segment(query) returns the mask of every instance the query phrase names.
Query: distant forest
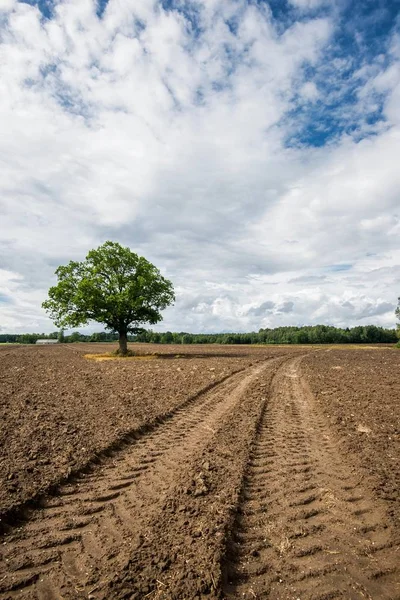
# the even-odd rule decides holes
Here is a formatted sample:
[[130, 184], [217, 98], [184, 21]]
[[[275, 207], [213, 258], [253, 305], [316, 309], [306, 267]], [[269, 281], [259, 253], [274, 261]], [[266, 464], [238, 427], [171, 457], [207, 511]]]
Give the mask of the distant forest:
[[[184, 332], [175, 333], [169, 331], [162, 333], [145, 330], [139, 334], [127, 337], [131, 342], [166, 344], [271, 344], [329, 344], [336, 343], [340, 344], [377, 343], [396, 343], [398, 339], [395, 329], [387, 329], [371, 325], [343, 329], [324, 325], [296, 327], [289, 326], [270, 329], [261, 329], [257, 332], [242, 333], [195, 334]], [[66, 343], [77, 342], [110, 342], [118, 340], [118, 334], [104, 332], [87, 335], [76, 332], [66, 336], [62, 331], [48, 334], [0, 334], [0, 343], [10, 343], [33, 344], [39, 339], [56, 339], [60, 342]]]

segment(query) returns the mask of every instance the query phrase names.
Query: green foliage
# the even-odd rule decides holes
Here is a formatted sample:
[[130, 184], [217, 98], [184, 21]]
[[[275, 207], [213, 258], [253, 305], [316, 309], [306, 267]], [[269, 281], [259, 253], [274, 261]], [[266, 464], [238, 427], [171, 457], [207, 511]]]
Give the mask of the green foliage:
[[[74, 332], [70, 335], [63, 335], [63, 341], [66, 343], [77, 342], [75, 341], [84, 342], [100, 341], [107, 342], [118, 341], [118, 334], [115, 333], [105, 332], [89, 335], [82, 334], [78, 332]], [[33, 333], [31, 334], [0, 334], [0, 343], [36, 344], [37, 339], [54, 339], [54, 333], [47, 334], [43, 333]], [[58, 335], [58, 341], [60, 341], [60, 332]]]
[[69, 342], [73, 343], [80, 342], [81, 340], [81, 335], [78, 331], [74, 332], [69, 336]]
[[40, 337], [39, 334], [23, 334], [15, 337], [17, 337], [17, 342], [23, 344], [35, 344], [38, 338]]
[[168, 331], [162, 334], [161, 333], [161, 337], [160, 342], [163, 344], [170, 344], [174, 342], [174, 338], [172, 333], [169, 331]]
[[[162, 333], [149, 330], [141, 330], [138, 334], [128, 336], [128, 341], [135, 342], [140, 342], [184, 344], [208, 344], [212, 343], [227, 344], [302, 344], [349, 343], [353, 344], [364, 343], [397, 343], [396, 329], [387, 329], [370, 325], [343, 329], [321, 325], [316, 326], [294, 327], [284, 327], [272, 329], [261, 329], [257, 332], [246, 333], [198, 334], [193, 334], [185, 332], [170, 332]], [[114, 342], [118, 340], [118, 334], [111, 332], [100, 332], [87, 335], [75, 331], [69, 335], [64, 335], [65, 342]], [[35, 343], [38, 338], [45, 339], [52, 338], [54, 334], [35, 334], [0, 334], [0, 343]], [[400, 347], [400, 340], [397, 346]]]
[[397, 339], [395, 330], [370, 325], [344, 329], [323, 325], [294, 327], [281, 327], [273, 329], [260, 329], [259, 332], [243, 333], [197, 334], [193, 334], [184, 332], [174, 333], [169, 332], [163, 333], [154, 332], [150, 330], [141, 333], [133, 338], [134, 341], [140, 342], [185, 344], [189, 343], [204, 344], [216, 343], [223, 344], [331, 344], [336, 343], [340, 344], [375, 343], [395, 343]]
[[93, 321], [104, 324], [107, 329], [117, 332], [126, 339], [127, 332], [136, 333], [141, 331], [140, 325], [144, 323], [154, 324], [163, 319], [160, 312], [173, 302], [174, 296], [172, 283], [161, 276], [159, 270], [144, 258], [115, 242], [108, 241], [96, 249], [90, 251], [83, 262], [71, 261], [68, 265], [57, 267], [58, 284], [49, 290], [49, 298], [42, 305], [58, 327], [72, 328], [79, 327]]

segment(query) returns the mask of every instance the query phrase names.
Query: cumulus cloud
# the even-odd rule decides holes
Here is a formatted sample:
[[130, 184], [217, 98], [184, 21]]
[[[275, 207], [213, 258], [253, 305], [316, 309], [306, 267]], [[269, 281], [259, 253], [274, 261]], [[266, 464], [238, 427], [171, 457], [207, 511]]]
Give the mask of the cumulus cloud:
[[[311, 0], [292, 0], [299, 9], [314, 9], [306, 16], [279, 19], [267, 3], [254, 4], [244, 0], [183, 3], [166, 8], [159, 2], [109, 1], [100, 17], [94, 0], [59, 0], [45, 16], [36, 5], [3, 0], [0, 5], [0, 116], [2, 123], [0, 158], [2, 163], [1, 194], [0, 273], [13, 274], [0, 278], [2, 295], [13, 297], [13, 304], [0, 302], [0, 325], [9, 331], [54, 330], [40, 307], [58, 265], [84, 257], [87, 251], [108, 239], [118, 240], [153, 262], [176, 284], [177, 304], [166, 311], [162, 329], [205, 331], [258, 329], [263, 326], [323, 322], [352, 324], [365, 317], [386, 325], [393, 325], [393, 303], [398, 294], [399, 230], [398, 196], [400, 187], [397, 159], [399, 152], [399, 44], [395, 31], [389, 31], [375, 55], [354, 57], [337, 46], [338, 12], [315, 12], [324, 3]], [[331, 136], [324, 121], [326, 113], [341, 124]], [[348, 274], [331, 269], [338, 264], [352, 265]], [[351, 102], [343, 92], [351, 85]], [[312, 129], [319, 122], [323, 132]]]

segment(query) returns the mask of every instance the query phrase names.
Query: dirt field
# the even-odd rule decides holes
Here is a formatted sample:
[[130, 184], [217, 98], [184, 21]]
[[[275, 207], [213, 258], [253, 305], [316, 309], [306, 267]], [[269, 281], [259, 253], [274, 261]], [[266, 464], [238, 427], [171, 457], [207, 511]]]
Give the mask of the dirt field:
[[379, 497], [387, 501], [389, 511], [396, 520], [400, 542], [400, 511], [399, 494], [400, 472], [400, 351], [380, 349], [374, 350], [347, 351], [343, 349], [333, 349], [327, 353], [312, 353], [302, 363], [302, 368], [307, 377], [318, 404], [335, 430], [341, 432], [342, 451], [359, 457], [363, 475], [370, 477], [370, 484]]
[[400, 353], [390, 349], [364, 350], [266, 347], [142, 346], [141, 352], [165, 352], [164, 358], [100, 362], [84, 359], [84, 353], [110, 351], [110, 346], [80, 344], [75, 346], [2, 348], [0, 352], [1, 414], [1, 484], [2, 536], [0, 574], [0, 598], [75, 599], [250, 599], [255, 598], [317, 600], [336, 598], [400, 599], [399, 500], [399, 386], [395, 379], [399, 371]]

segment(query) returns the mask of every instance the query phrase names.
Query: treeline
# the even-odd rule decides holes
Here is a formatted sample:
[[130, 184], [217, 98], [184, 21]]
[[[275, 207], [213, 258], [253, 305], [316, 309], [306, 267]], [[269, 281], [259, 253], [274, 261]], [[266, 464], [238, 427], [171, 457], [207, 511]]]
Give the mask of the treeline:
[[[136, 336], [127, 336], [130, 342], [166, 344], [305, 344], [323, 344], [394, 343], [398, 341], [395, 329], [387, 329], [371, 325], [343, 329], [324, 325], [292, 327], [282, 327], [271, 329], [261, 329], [257, 332], [245, 333], [195, 334], [184, 332], [155, 332], [151, 330], [146, 330]], [[76, 332], [66, 336], [62, 331], [48, 334], [0, 334], [0, 343], [11, 343], [34, 344], [39, 339], [56, 339], [60, 342], [66, 343], [81, 342], [112, 342], [118, 340], [118, 334], [104, 332], [87, 335]]]
[[56, 339], [61, 343], [88, 342], [108, 342], [117, 341], [119, 337], [117, 333], [109, 333], [105, 332], [95, 333], [88, 335], [82, 334], [78, 332], [74, 332], [69, 335], [65, 335], [61, 330], [60, 332], [53, 332], [49, 334], [40, 333], [16, 334], [0, 334], [0, 343], [35, 344], [38, 339]]
[[290, 326], [271, 329], [261, 329], [257, 332], [245, 333], [199, 334], [194, 334], [183, 332], [177, 333], [169, 332], [161, 333], [148, 330], [134, 337], [134, 341], [167, 344], [210, 344], [214, 343], [223, 344], [327, 344], [336, 343], [341, 344], [349, 343], [353, 344], [362, 343], [397, 343], [396, 329], [387, 329], [371, 325], [343, 329], [324, 325], [311, 326], [295, 327]]

